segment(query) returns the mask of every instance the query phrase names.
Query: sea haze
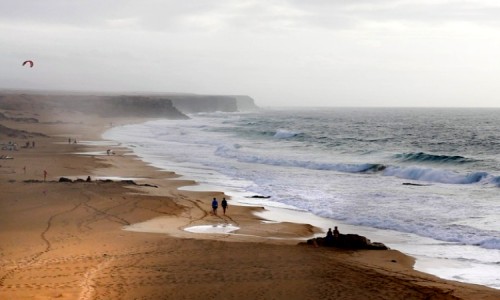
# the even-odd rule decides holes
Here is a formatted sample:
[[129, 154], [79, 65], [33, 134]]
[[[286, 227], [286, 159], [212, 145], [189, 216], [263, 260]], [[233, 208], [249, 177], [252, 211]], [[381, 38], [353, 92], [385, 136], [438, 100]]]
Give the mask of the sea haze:
[[500, 109], [422, 109], [394, 108], [386, 109], [312, 108], [308, 109], [281, 109], [265, 110], [253, 113], [220, 113], [191, 115], [189, 120], [162, 120], [113, 128], [104, 134], [104, 138], [116, 140], [133, 149], [136, 154], [159, 168], [175, 171], [199, 182], [229, 192], [240, 193], [240, 202], [253, 203], [243, 195], [271, 196], [268, 200], [259, 199], [259, 204], [285, 207], [300, 211], [306, 211], [330, 220], [332, 225], [343, 224], [378, 229], [377, 240], [418, 258], [416, 267], [442, 277], [500, 288], [500, 194]]

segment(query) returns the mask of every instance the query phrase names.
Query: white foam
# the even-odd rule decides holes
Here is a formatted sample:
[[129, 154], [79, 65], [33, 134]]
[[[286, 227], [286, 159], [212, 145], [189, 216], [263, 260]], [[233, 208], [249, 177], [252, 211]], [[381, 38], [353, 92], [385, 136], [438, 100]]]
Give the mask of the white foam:
[[[370, 165], [367, 161], [387, 165], [382, 152], [358, 157], [351, 149], [340, 155], [334, 150], [315, 153], [316, 147], [300, 148], [293, 141], [268, 138], [268, 142], [251, 138], [237, 138], [226, 127], [231, 126], [231, 114], [219, 119], [195, 119], [183, 121], [158, 121], [111, 130], [107, 135], [130, 145], [135, 152], [146, 161], [166, 170], [173, 171], [199, 183], [210, 186], [209, 190], [228, 192], [233, 191], [237, 196], [230, 196], [235, 203], [268, 207], [281, 206], [309, 211], [318, 216], [327, 217], [326, 222], [318, 223], [322, 229], [340, 224], [341, 232], [358, 233], [419, 258], [428, 249], [433, 249], [429, 256], [442, 255], [454, 259], [453, 252], [464, 248], [454, 248], [444, 241], [455, 241], [470, 244], [473, 253], [481, 253], [497, 246], [498, 206], [494, 206], [498, 199], [498, 189], [483, 186], [487, 181], [484, 174], [460, 166], [450, 170], [414, 167], [388, 168], [382, 172], [362, 174]], [[316, 216], [303, 214], [298, 210], [290, 210], [290, 221], [313, 224]], [[428, 180], [433, 183], [425, 186], [405, 186], [403, 180], [413, 179], [418, 180]], [[271, 195], [272, 199], [251, 199], [243, 197], [247, 195]], [[428, 247], [435, 242], [447, 245], [441, 248]], [[455, 269], [456, 277], [462, 273], [463, 269]], [[203, 186], [185, 188], [203, 190]], [[500, 262], [498, 252], [492, 252]], [[466, 219], [470, 223], [457, 223]], [[261, 215], [272, 220], [273, 216]], [[468, 282], [484, 283], [467, 279]], [[435, 275], [442, 276], [437, 269]], [[345, 224], [364, 225], [360, 227]]]

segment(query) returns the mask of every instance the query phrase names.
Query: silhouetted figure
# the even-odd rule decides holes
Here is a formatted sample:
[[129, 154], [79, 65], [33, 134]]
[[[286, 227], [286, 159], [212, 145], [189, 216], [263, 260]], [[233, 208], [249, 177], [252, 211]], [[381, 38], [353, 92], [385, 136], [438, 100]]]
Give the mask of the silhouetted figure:
[[212, 207], [214, 215], [217, 215], [218, 202], [216, 198], [213, 198], [212, 205]]
[[325, 245], [328, 246], [332, 246], [333, 242], [333, 233], [331, 229], [332, 228], [329, 228], [326, 235], [325, 240]]
[[222, 202], [221, 200], [221, 205], [223, 209], [223, 213], [225, 216], [226, 210], [228, 206], [227, 202], [225, 198], [223, 198]]
[[44, 175], [44, 181], [46, 181], [47, 174], [48, 174], [46, 170], [43, 171]]
[[333, 237], [336, 239], [338, 239], [340, 234], [338, 229], [336, 225], [334, 228], [333, 235]]

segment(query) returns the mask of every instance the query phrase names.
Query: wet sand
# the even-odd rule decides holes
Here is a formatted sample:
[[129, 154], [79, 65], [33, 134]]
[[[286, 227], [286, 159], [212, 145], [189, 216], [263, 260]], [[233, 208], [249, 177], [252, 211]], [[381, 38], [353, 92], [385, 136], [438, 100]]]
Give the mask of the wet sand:
[[[138, 119], [105, 119], [64, 112], [55, 116], [26, 111], [25, 116], [36, 116], [41, 123], [31, 124], [12, 121], [2, 121], [3, 126], [47, 134], [45, 138], [37, 137], [35, 148], [22, 148], [17, 151], [0, 151], [14, 158], [0, 161], [0, 299], [315, 299], [500, 299], [500, 291], [485, 287], [444, 280], [412, 269], [413, 259], [395, 250], [381, 251], [371, 250], [355, 251], [316, 247], [301, 243], [322, 230], [307, 224], [265, 222], [252, 213], [264, 210], [258, 207], [230, 206], [227, 215], [213, 215], [210, 206], [212, 197], [223, 197], [223, 192], [179, 191], [178, 187], [196, 183], [180, 179], [176, 174], [158, 170], [145, 164], [123, 148], [117, 146], [83, 141], [98, 141], [102, 132], [111, 125], [143, 121]], [[185, 231], [186, 227], [210, 225], [221, 226], [230, 225], [240, 228], [231, 234], [200, 233]], [[156, 233], [126, 230], [142, 226], [156, 227], [163, 233]], [[0, 143], [13, 140], [23, 146], [27, 140], [0, 135]], [[82, 182], [58, 182], [60, 177], [81, 178]], [[120, 182], [119, 178], [134, 179], [137, 184], [149, 184], [144, 186]], [[99, 177], [112, 177], [113, 181], [95, 181]], [[77, 139], [80, 143], [68, 143], [68, 138]], [[42, 123], [56, 118], [62, 122]], [[104, 155], [111, 148], [115, 155]], [[85, 182], [88, 175], [93, 181]], [[44, 182], [44, 169], [48, 176]]]

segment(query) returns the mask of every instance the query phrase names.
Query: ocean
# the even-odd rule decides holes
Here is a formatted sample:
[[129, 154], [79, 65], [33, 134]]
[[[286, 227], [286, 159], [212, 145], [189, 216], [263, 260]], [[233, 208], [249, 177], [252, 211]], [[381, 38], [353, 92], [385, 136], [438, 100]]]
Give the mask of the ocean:
[[140, 124], [117, 126], [104, 133], [103, 138], [116, 141], [130, 148], [145, 161], [159, 168], [176, 172], [199, 183], [201, 188], [226, 192], [239, 205], [261, 205], [282, 213], [267, 215], [279, 221], [289, 220], [323, 226], [325, 232], [328, 227], [338, 226], [342, 233], [357, 233], [417, 258], [416, 269], [448, 279], [500, 288], [500, 109], [416, 108], [279, 108], [247, 113], [209, 113], [190, 115], [190, 120], [158, 120]]

